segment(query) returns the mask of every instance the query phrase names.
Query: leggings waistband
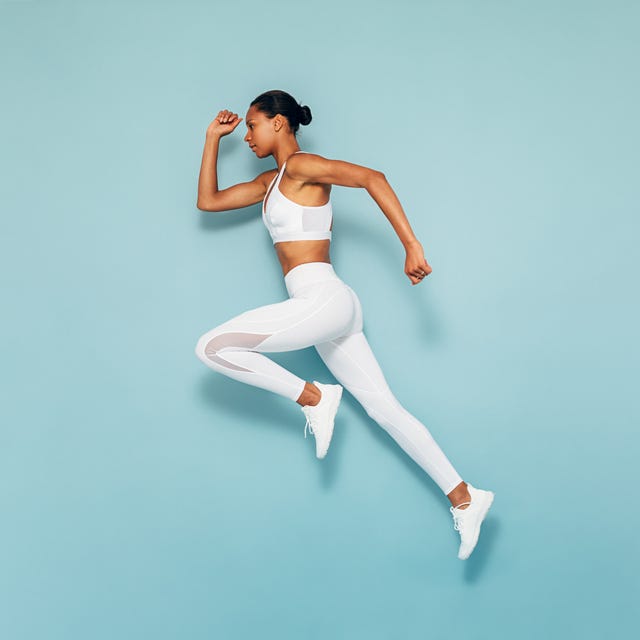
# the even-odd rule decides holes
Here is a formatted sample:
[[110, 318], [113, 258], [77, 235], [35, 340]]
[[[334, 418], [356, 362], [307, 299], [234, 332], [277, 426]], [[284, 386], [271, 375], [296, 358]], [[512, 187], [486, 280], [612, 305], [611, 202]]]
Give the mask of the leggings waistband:
[[284, 276], [285, 286], [290, 296], [295, 296], [298, 291], [307, 286], [313, 284], [330, 280], [341, 280], [334, 270], [331, 263], [321, 262], [311, 262], [300, 264], [293, 268]]

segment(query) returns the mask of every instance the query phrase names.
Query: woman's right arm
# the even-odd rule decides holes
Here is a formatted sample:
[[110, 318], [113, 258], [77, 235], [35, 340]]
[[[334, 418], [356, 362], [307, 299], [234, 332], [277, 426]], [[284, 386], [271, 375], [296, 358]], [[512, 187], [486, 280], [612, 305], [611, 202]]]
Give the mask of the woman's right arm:
[[223, 211], [242, 208], [258, 203], [263, 199], [266, 192], [266, 176], [274, 170], [264, 172], [251, 181], [238, 184], [223, 190], [218, 190], [217, 169], [217, 161], [220, 139], [235, 129], [242, 119], [224, 109], [209, 126], [206, 134], [198, 185], [197, 209], [204, 211]]

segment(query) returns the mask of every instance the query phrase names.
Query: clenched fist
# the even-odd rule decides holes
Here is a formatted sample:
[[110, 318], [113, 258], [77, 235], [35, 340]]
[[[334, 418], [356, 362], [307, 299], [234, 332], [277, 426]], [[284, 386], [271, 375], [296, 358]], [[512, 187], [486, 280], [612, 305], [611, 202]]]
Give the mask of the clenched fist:
[[432, 270], [425, 257], [422, 245], [418, 241], [406, 248], [405, 273], [409, 278], [412, 285], [422, 282], [423, 278], [430, 274]]
[[233, 131], [238, 125], [242, 119], [237, 114], [227, 110], [221, 110], [216, 117], [207, 128], [207, 136], [214, 135], [220, 137], [227, 135]]

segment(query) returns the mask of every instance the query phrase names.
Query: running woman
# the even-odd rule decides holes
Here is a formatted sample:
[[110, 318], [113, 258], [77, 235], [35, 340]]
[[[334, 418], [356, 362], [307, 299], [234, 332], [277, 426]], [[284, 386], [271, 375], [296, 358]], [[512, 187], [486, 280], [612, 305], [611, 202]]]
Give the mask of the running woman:
[[[218, 186], [216, 168], [220, 139], [233, 132], [243, 119], [228, 109], [221, 110], [208, 127], [199, 177], [197, 209], [218, 212], [248, 207], [262, 201], [262, 218], [282, 267], [288, 300], [251, 309], [209, 330], [199, 338], [195, 350], [198, 358], [213, 370], [238, 381], [266, 389], [298, 403], [306, 417], [304, 436], [308, 428], [315, 438], [317, 458], [322, 458], [327, 454], [343, 389], [347, 389], [365, 410], [436, 483], [449, 500], [455, 528], [461, 536], [458, 558], [467, 559], [476, 545], [482, 523], [493, 501], [494, 492], [478, 489], [463, 480], [425, 426], [399, 403], [391, 390], [363, 332], [363, 312], [357, 294], [335, 273], [329, 256], [333, 220], [330, 194], [332, 185], [365, 188], [388, 219], [406, 251], [404, 271], [413, 286], [420, 283], [432, 270], [397, 198], [382, 172], [349, 162], [333, 160], [300, 149], [296, 137], [299, 126], [311, 123], [311, 110], [284, 91], [272, 89], [253, 99], [245, 116], [247, 130], [244, 140], [259, 159], [272, 156], [278, 165], [250, 180], [221, 190]], [[305, 381], [263, 354], [297, 350], [313, 346], [340, 385]]]

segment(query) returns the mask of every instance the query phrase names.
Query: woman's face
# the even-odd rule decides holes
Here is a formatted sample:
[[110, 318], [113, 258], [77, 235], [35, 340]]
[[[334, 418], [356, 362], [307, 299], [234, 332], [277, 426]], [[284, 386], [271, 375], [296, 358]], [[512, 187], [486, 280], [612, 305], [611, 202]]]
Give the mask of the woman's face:
[[253, 152], [259, 157], [264, 157], [271, 154], [276, 139], [274, 127], [274, 119], [270, 119], [263, 113], [258, 110], [255, 106], [251, 106], [247, 112], [245, 118], [245, 124], [247, 128], [247, 132], [243, 140], [248, 143]]

